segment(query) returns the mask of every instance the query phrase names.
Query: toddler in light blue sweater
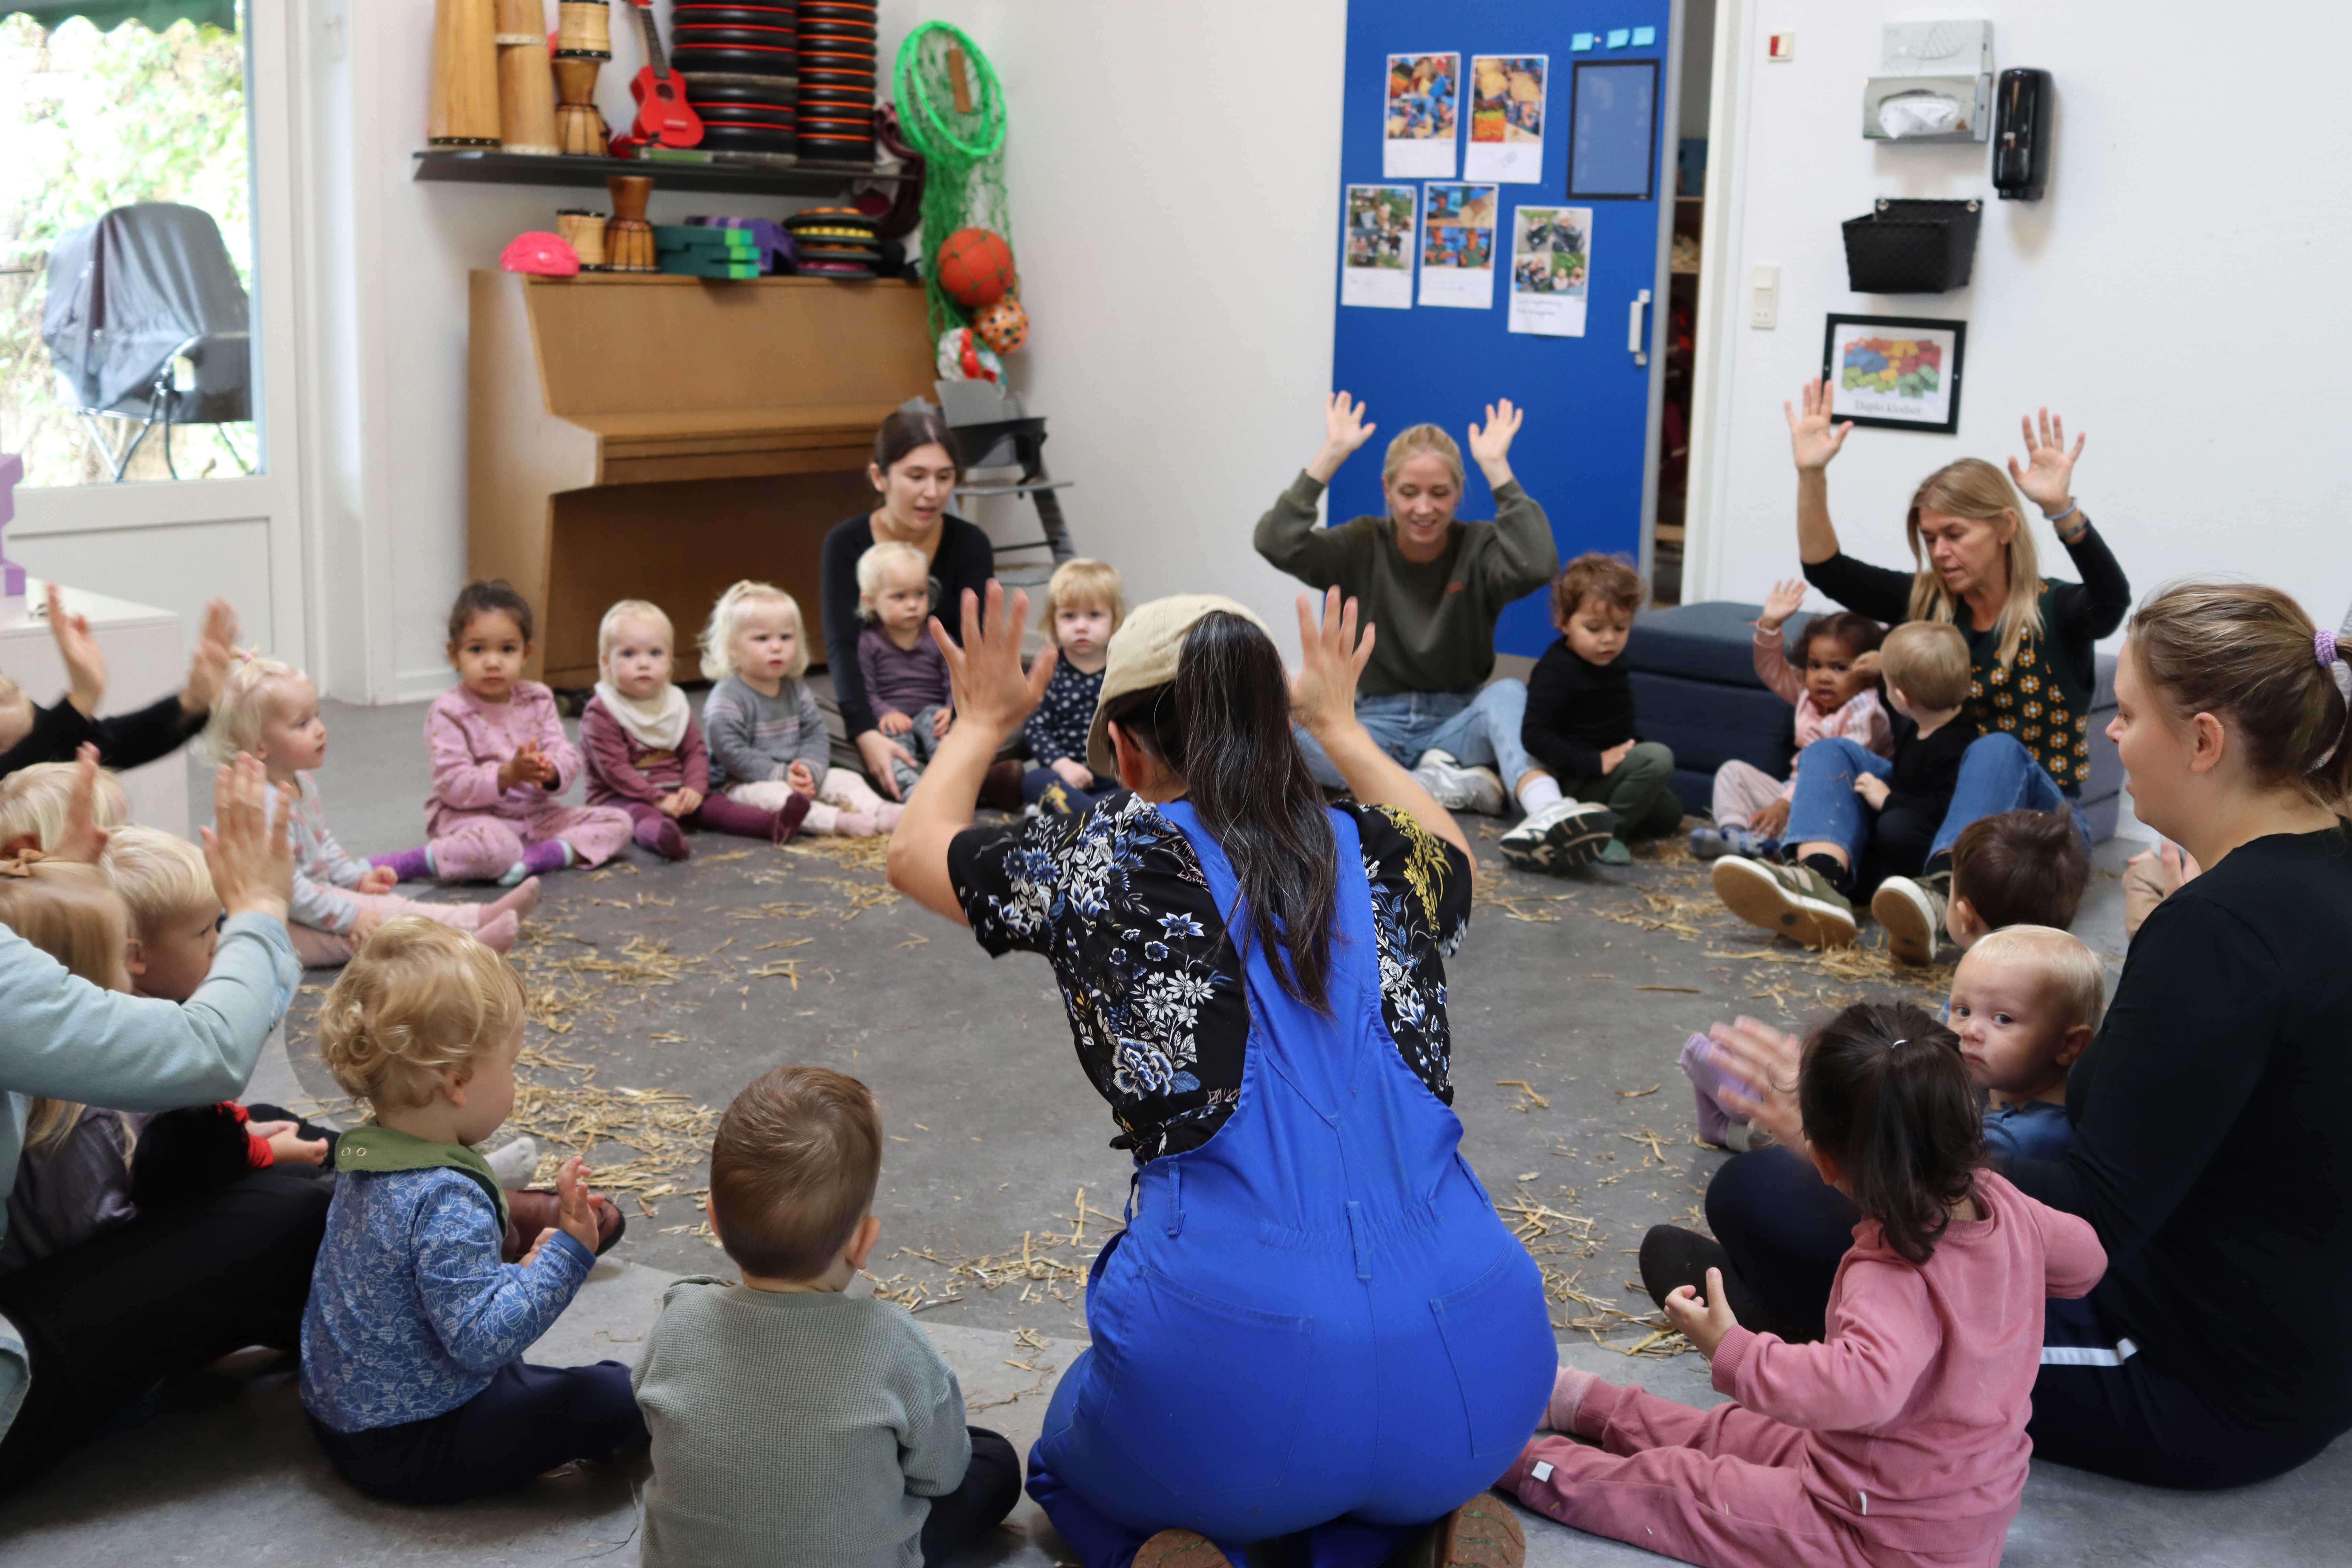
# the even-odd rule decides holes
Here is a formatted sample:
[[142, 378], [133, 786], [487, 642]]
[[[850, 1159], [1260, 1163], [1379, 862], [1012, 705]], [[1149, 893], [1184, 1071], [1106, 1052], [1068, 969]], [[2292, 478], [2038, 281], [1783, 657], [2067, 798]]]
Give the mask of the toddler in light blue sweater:
[[566, 1308], [593, 1263], [598, 1237], [583, 1163], [575, 1156], [560, 1172], [560, 1226], [544, 1231], [518, 1265], [501, 1262], [507, 1198], [477, 1146], [505, 1121], [513, 1106], [525, 998], [505, 960], [467, 934], [418, 917], [400, 917], [381, 926], [337, 980], [319, 1016], [321, 1051], [339, 1082], [374, 1110], [338, 1143], [339, 1180], [302, 1323], [300, 1394], [315, 1436], [340, 1474], [371, 1496], [407, 1503], [451, 1502], [500, 1489], [571, 1462], [647, 1442], [623, 1363], [539, 1368], [519, 1359]]

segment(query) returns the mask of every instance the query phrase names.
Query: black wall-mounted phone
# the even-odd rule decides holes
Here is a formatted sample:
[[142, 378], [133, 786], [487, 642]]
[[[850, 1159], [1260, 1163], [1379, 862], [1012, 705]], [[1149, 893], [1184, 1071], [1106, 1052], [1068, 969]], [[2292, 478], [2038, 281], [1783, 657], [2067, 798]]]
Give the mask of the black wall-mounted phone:
[[2021, 68], [2001, 72], [1997, 85], [1992, 181], [2000, 199], [2040, 200], [2047, 184], [2050, 154], [2050, 123], [2053, 87], [2049, 71]]

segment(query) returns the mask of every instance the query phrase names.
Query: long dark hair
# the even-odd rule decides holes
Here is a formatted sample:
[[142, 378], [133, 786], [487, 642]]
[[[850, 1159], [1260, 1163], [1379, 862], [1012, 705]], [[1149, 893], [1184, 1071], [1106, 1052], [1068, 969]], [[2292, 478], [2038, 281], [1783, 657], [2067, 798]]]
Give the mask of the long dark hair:
[[1246, 618], [1214, 611], [1195, 623], [1186, 635], [1173, 682], [1123, 695], [1107, 705], [1106, 717], [1185, 781], [1187, 799], [1232, 862], [1241, 891], [1250, 906], [1250, 937], [1263, 948], [1285, 993], [1327, 1013], [1333, 920], [1337, 900], [1337, 847], [1322, 796], [1291, 733], [1289, 686], [1280, 655], [1268, 637]]
[[900, 408], [885, 418], [877, 430], [871, 462], [887, 478], [892, 467], [909, 453], [925, 445], [938, 444], [947, 454], [960, 481], [966, 467], [957, 438], [941, 414], [930, 410]]
[[1863, 1214], [1880, 1223], [1888, 1245], [1915, 1266], [1925, 1266], [1950, 1221], [1949, 1205], [1973, 1194], [1975, 1171], [1983, 1159], [1980, 1113], [1955, 1035], [1913, 1004], [1852, 1005], [1812, 1032], [1805, 1046], [1797, 1090], [1806, 1137], [1842, 1167], [1850, 1194]]

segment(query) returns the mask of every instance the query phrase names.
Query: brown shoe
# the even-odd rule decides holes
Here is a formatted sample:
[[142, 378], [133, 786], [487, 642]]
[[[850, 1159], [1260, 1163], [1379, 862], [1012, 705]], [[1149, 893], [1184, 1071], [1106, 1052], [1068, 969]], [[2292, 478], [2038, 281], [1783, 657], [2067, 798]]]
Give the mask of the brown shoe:
[[1512, 1510], [1493, 1493], [1480, 1493], [1427, 1529], [1410, 1544], [1390, 1557], [1382, 1568], [1524, 1568], [1527, 1549], [1523, 1529]]
[[1138, 1551], [1133, 1560], [1133, 1568], [1234, 1568], [1229, 1560], [1213, 1542], [1194, 1531], [1183, 1529], [1170, 1529], [1154, 1533]]
[[[549, 1189], [507, 1189], [509, 1218], [502, 1248], [503, 1262], [518, 1262], [543, 1230], [557, 1228], [561, 1206], [560, 1194]], [[599, 1257], [610, 1249], [625, 1233], [625, 1218], [609, 1199], [598, 1194], [591, 1199], [592, 1213], [597, 1221], [598, 1241], [595, 1251]]]

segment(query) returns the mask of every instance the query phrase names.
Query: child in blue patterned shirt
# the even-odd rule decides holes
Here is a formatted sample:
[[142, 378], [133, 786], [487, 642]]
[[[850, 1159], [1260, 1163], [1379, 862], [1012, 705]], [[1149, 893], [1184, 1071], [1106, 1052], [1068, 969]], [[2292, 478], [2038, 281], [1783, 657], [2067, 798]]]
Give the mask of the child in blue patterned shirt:
[[1057, 661], [1043, 697], [1022, 730], [1034, 761], [1022, 784], [1024, 801], [1041, 812], [1077, 814], [1121, 786], [1117, 779], [1097, 779], [1087, 764], [1087, 739], [1098, 700], [1108, 642], [1125, 617], [1122, 584], [1118, 570], [1100, 561], [1080, 558], [1063, 563], [1051, 576], [1047, 588], [1045, 623], [1058, 650]]
[[450, 1503], [501, 1489], [573, 1461], [648, 1443], [625, 1364], [611, 1361], [564, 1369], [526, 1365], [520, 1356], [566, 1308], [593, 1263], [599, 1237], [583, 1161], [574, 1156], [560, 1171], [559, 1226], [543, 1231], [518, 1265], [500, 1261], [508, 1205], [499, 1183], [476, 1149], [511, 1112], [525, 1004], [520, 981], [502, 958], [465, 932], [406, 915], [380, 926], [336, 981], [320, 1014], [320, 1051], [340, 1084], [374, 1110], [338, 1143], [339, 1177], [301, 1326], [300, 1395], [317, 1439], [337, 1470], [361, 1490], [390, 1502]]

